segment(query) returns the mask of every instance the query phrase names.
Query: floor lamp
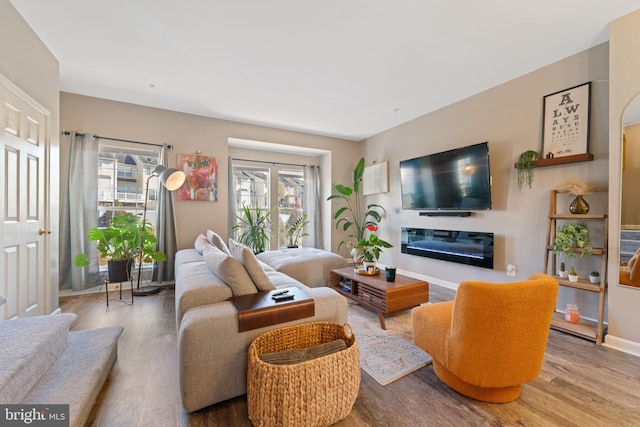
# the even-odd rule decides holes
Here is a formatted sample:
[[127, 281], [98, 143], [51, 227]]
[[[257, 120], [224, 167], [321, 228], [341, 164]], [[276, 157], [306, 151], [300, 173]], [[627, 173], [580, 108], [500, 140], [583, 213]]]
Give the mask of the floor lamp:
[[[146, 182], [142, 227], [145, 227], [148, 200], [149, 186], [150, 179], [158, 176], [161, 184], [170, 191], [174, 191], [181, 187], [185, 180], [186, 176], [183, 172], [173, 168], [167, 168], [161, 165], [158, 165], [147, 179]], [[140, 246], [141, 259], [139, 261], [138, 269], [137, 286], [133, 293], [136, 296], [143, 296], [157, 293], [160, 291], [160, 287], [156, 286], [152, 287], [140, 286], [142, 265], [142, 240]]]

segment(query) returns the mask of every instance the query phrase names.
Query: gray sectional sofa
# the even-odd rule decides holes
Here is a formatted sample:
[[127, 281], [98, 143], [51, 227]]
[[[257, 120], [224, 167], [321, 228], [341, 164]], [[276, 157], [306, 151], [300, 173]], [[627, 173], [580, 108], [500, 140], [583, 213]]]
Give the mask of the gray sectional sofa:
[[[272, 329], [313, 321], [347, 322], [347, 303], [344, 297], [327, 287], [309, 287], [290, 276], [278, 271], [256, 258], [249, 249], [230, 240], [228, 247], [216, 233], [209, 231], [206, 236], [200, 234], [193, 248], [177, 251], [175, 264], [176, 278], [175, 294], [176, 320], [178, 332], [180, 389], [184, 408], [190, 412], [246, 393], [248, 349], [252, 341], [261, 334]], [[238, 315], [230, 298], [260, 291], [293, 286], [299, 288], [314, 299], [315, 316], [242, 332], [238, 331]], [[306, 261], [320, 263], [331, 269], [346, 265], [346, 261], [337, 255], [317, 250], [316, 255]], [[297, 257], [292, 257], [297, 264], [302, 260]], [[287, 263], [280, 263], [280, 267], [285, 268]]]

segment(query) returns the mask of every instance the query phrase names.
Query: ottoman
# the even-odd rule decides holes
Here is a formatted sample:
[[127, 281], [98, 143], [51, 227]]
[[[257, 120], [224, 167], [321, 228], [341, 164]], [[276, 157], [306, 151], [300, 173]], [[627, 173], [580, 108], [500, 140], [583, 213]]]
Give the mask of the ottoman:
[[258, 259], [272, 267], [277, 271], [285, 274], [297, 280], [310, 287], [320, 287], [329, 285], [330, 270], [335, 269], [342, 268], [347, 266], [347, 260], [341, 256], [328, 251], [315, 248], [304, 248], [290, 248], [263, 252], [257, 255]]

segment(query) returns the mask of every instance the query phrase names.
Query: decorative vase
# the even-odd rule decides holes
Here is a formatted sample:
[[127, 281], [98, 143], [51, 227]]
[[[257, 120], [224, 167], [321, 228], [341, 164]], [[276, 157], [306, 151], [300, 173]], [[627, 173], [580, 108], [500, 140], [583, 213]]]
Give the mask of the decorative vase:
[[353, 264], [356, 271], [360, 266], [362, 268], [364, 251], [363, 250], [356, 247], [353, 247], [350, 252], [350, 254], [353, 260]]
[[589, 204], [585, 201], [581, 195], [578, 195], [571, 204], [570, 203], [569, 209], [572, 214], [587, 214], [589, 211]]

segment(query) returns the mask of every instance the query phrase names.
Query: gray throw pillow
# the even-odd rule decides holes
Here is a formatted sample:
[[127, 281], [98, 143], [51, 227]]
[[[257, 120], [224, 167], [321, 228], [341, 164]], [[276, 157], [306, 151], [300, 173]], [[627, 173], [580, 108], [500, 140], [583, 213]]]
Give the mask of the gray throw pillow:
[[203, 256], [204, 260], [209, 269], [230, 287], [233, 295], [238, 296], [257, 293], [256, 287], [242, 264], [232, 256], [226, 254], [216, 247], [211, 245], [204, 247]]
[[195, 250], [201, 255], [203, 254], [203, 250], [205, 246], [210, 245], [210, 243], [206, 236], [202, 235], [204, 234], [199, 234], [199, 235], [196, 239], [194, 245]]
[[229, 248], [233, 257], [242, 263], [255, 285], [259, 291], [267, 291], [277, 289], [270, 280], [251, 249], [244, 245], [232, 239], [229, 239]]
[[215, 246], [226, 254], [231, 255], [231, 253], [229, 249], [220, 235], [211, 230], [207, 230], [207, 238], [211, 244]]

